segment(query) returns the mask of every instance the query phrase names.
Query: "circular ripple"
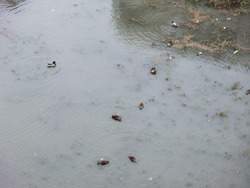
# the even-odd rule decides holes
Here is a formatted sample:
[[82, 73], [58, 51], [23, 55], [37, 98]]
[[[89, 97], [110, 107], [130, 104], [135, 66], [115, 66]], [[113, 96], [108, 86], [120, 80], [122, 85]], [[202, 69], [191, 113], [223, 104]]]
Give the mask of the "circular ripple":
[[177, 29], [170, 26], [171, 20], [175, 20], [179, 24], [183, 22], [183, 18], [177, 17], [173, 17], [173, 15], [176, 15], [176, 11], [180, 11], [182, 10], [174, 7], [168, 6], [167, 7], [168, 3], [162, 4], [163, 8], [161, 9], [153, 9], [148, 7], [142, 2], [137, 4], [133, 4], [132, 2], [126, 4], [126, 3], [119, 4], [113, 3], [113, 21], [114, 29], [117, 34], [114, 34], [118, 36], [123, 36], [126, 42], [132, 43], [138, 45], [138, 41], [144, 43], [149, 43], [162, 42], [163, 39], [170, 39], [176, 37], [176, 33]]
[[[112, 159], [109, 166], [106, 168], [99, 168], [98, 166], [89, 164], [88, 167], [88, 172], [87, 179], [93, 179], [93, 183], [98, 176], [108, 176], [113, 179], [118, 180], [119, 178], [123, 178], [127, 185], [140, 186], [145, 185], [149, 183], [157, 181], [161, 174], [166, 168], [167, 163], [165, 161], [167, 157], [165, 151], [165, 149], [162, 145], [159, 140], [153, 139], [145, 134], [146, 131], [138, 130], [140, 129], [126, 130], [124, 129], [116, 129], [111, 133], [104, 135], [98, 139], [92, 145], [93, 150], [91, 154], [93, 159], [97, 158], [94, 156], [106, 156]], [[129, 154], [137, 158], [138, 163], [132, 163], [128, 158]], [[89, 160], [92, 164], [93, 160]]]
[[[50, 93], [51, 96], [55, 95], [60, 91], [55, 91], [52, 87], [48, 87], [41, 84], [32, 85], [25, 83], [19, 83], [15, 88], [7, 86], [3, 96], [4, 101], [2, 106], [3, 112], [1, 115], [1, 119], [2, 125], [0, 129], [0, 140], [2, 144], [1, 153], [6, 153], [6, 160], [13, 164], [20, 165], [23, 169], [28, 166], [36, 164], [34, 158], [38, 157], [39, 154], [48, 153], [52, 154], [54, 149], [54, 148], [49, 152], [51, 146], [55, 138], [48, 136], [51, 135], [51, 130], [48, 122], [52, 114], [52, 117], [54, 113], [52, 113], [54, 107], [56, 103], [52, 97], [46, 97], [46, 92]], [[43, 91], [44, 87], [46, 87], [47, 91]], [[16, 93], [14, 95], [10, 93]]]
[[10, 71], [15, 75], [16, 79], [21, 80], [30, 81], [47, 79], [57, 74], [61, 71], [61, 67], [59, 66], [58, 66], [54, 68], [47, 68], [47, 63], [51, 62], [51, 59], [47, 58], [44, 58], [40, 57], [42, 58], [37, 58], [29, 59], [23, 58], [20, 63], [10, 67]]
[[[69, 108], [65, 109], [64, 121], [70, 122], [74, 122], [71, 128], [80, 140], [84, 139], [84, 135], [91, 137], [95, 140], [100, 137], [104, 134], [108, 133], [115, 128], [122, 126], [125, 126], [131, 123], [131, 119], [134, 119], [134, 113], [139, 112], [138, 107], [139, 100], [133, 96], [128, 97], [127, 95], [123, 95], [111, 100], [106, 100], [102, 99], [103, 101], [98, 100], [85, 104], [72, 104]], [[115, 114], [122, 116], [122, 121], [120, 122], [113, 120], [111, 116]]]

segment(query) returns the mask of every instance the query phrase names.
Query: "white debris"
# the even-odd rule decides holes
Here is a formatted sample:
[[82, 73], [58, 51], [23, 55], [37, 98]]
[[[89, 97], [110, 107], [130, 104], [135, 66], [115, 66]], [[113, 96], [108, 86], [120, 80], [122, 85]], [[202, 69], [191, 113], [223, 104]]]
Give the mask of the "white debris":
[[239, 53], [238, 52], [238, 50], [236, 50], [232, 53], [235, 54]]
[[223, 27], [223, 29], [226, 29], [226, 27]]
[[147, 179], [149, 180], [147, 181], [152, 181], [153, 179], [153, 177], [151, 177]]
[[231, 20], [231, 18], [227, 18], [227, 20]]

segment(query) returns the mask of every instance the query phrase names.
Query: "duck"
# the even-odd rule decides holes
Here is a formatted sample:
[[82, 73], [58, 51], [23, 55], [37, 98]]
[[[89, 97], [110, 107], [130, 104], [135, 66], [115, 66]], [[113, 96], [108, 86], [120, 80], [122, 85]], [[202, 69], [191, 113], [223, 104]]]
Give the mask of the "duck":
[[97, 162], [98, 167], [99, 166], [102, 165], [103, 166], [109, 164], [109, 161], [107, 160], [101, 160]]
[[112, 115], [112, 119], [116, 120], [117, 121], [121, 121], [122, 120], [122, 116], [120, 115]]
[[250, 89], [246, 90], [245, 94], [247, 95], [250, 94]]
[[128, 156], [128, 158], [129, 158], [131, 162], [136, 163], [137, 163], [136, 158], [133, 156]]
[[155, 67], [152, 67], [150, 71], [152, 73], [150, 74], [156, 75], [157, 71]]
[[172, 21], [171, 24], [172, 27], [177, 28], [177, 26], [176, 22]]
[[141, 102], [138, 106], [141, 111], [144, 107], [144, 104], [142, 103]]
[[47, 66], [49, 68], [56, 67], [56, 62], [54, 60], [52, 63], [48, 63]]
[[172, 40], [170, 40], [167, 44], [168, 47], [171, 47], [173, 44]]

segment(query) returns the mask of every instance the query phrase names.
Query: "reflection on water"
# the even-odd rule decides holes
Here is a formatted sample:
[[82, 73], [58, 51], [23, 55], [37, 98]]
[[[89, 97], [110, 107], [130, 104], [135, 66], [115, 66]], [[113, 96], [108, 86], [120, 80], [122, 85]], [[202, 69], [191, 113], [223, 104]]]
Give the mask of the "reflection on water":
[[[47, 187], [51, 188], [66, 187], [236, 187], [247, 188], [250, 182], [248, 176], [250, 172], [249, 131], [250, 124], [249, 95], [245, 95], [245, 90], [249, 89], [248, 52], [241, 49], [235, 56], [231, 56], [233, 51], [229, 50], [219, 54], [215, 54], [208, 50], [187, 46], [187, 50], [177, 45], [184, 35], [194, 32], [197, 36], [199, 30], [192, 30], [184, 25], [188, 20], [182, 6], [208, 10], [207, 7], [195, 6], [189, 3], [175, 4], [171, 1], [110, 1], [76, 0], [72, 1], [62, 0], [59, 4], [53, 1], [31, 1], [21, 7], [27, 11], [10, 11], [1, 18], [0, 27], [0, 104], [0, 167], [0, 187], [16, 188]], [[122, 121], [118, 122], [110, 118], [114, 114], [122, 114]], [[98, 166], [97, 162], [102, 158], [111, 162], [105, 166]], [[168, 48], [162, 39], [175, 41], [174, 46]], [[181, 27], [172, 28], [169, 24], [173, 18]], [[46, 64], [54, 61], [58, 62], [55, 68], [48, 69]], [[127, 158], [131, 155], [136, 157], [138, 163], [133, 163]], [[152, 66], [158, 70], [156, 76], [150, 73]], [[144, 102], [144, 107], [141, 111], [137, 105]], [[195, 54], [200, 51], [204, 52], [199, 57]], [[205, 21], [200, 27], [211, 23]], [[196, 45], [202, 37], [198, 36], [196, 41]], [[226, 16], [218, 15], [222, 21]]]

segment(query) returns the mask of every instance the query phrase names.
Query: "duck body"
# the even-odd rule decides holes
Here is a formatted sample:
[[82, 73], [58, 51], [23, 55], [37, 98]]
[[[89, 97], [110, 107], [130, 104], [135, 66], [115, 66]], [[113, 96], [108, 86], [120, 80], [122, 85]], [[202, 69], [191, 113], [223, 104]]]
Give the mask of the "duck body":
[[141, 102], [138, 106], [141, 111], [144, 107], [144, 104], [142, 103]]
[[128, 156], [128, 158], [129, 158], [131, 162], [136, 163], [137, 163], [136, 158], [133, 156]]
[[105, 160], [101, 160], [97, 162], [97, 165], [100, 166], [100, 165], [103, 166], [109, 164], [109, 161]]
[[168, 47], [170, 47], [174, 44], [173, 43], [171, 40], [167, 43]]
[[121, 121], [122, 120], [122, 116], [120, 115], [112, 115], [112, 119], [116, 120], [117, 121]]
[[246, 90], [245, 94], [248, 95], [250, 94], [250, 89]]
[[177, 26], [176, 22], [172, 21], [171, 24], [172, 27], [177, 28]]
[[47, 66], [48, 68], [52, 68], [56, 67], [56, 62], [54, 60], [52, 63], [48, 63]]
[[152, 67], [150, 71], [151, 74], [156, 75], [157, 71], [155, 67]]

